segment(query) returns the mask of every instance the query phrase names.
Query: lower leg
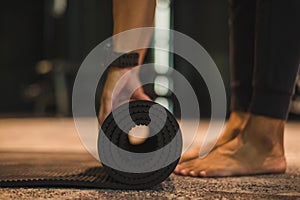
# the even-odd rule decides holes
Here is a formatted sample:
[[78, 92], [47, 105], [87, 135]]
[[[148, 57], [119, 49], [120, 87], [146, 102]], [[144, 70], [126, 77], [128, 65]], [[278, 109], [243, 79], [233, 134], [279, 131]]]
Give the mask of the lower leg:
[[[132, 29], [148, 27], [152, 27], [154, 23], [154, 19], [156, 4], [155, 0], [144, 1], [136, 0], [113, 0], [113, 18], [114, 24], [113, 31], [113, 35]], [[113, 45], [114, 51], [119, 52], [127, 52], [131, 45], [135, 48], [136, 44], [132, 44], [129, 43], [139, 42], [140, 46], [147, 46], [151, 39], [153, 33], [150, 31], [136, 31], [129, 35], [128, 41], [124, 43], [124, 39], [120, 40], [115, 36]], [[144, 58], [147, 50], [145, 49], [136, 50], [139, 54], [139, 64], [142, 64]]]
[[222, 145], [204, 158], [198, 158], [182, 163], [175, 168], [175, 173], [183, 175], [198, 176], [222, 176], [245, 175], [268, 173], [281, 173], [285, 171], [286, 167], [286, 161], [284, 156], [283, 139], [285, 120], [287, 115], [290, 98], [292, 94], [299, 65], [300, 47], [300, 26], [300, 16], [298, 11], [300, 7], [300, 2], [289, 0], [282, 5], [282, 1], [276, 0], [259, 0], [257, 9], [258, 15], [258, 22], [256, 44], [256, 59], [254, 77], [254, 91], [250, 111], [255, 114], [251, 114], [244, 129], [232, 140]]
[[250, 105], [252, 93], [252, 84], [254, 64], [255, 25], [255, 20], [256, 4], [255, 0], [229, 0], [229, 35], [230, 67], [230, 81], [231, 97], [230, 102], [231, 110], [234, 111], [248, 112], [249, 105]]
[[[153, 26], [154, 17], [156, 2], [155, 0], [144, 1], [138, 0], [113, 0], [113, 18], [114, 22], [113, 35], [114, 33], [113, 42], [113, 49], [115, 52], [126, 53], [131, 50], [136, 48], [138, 46], [147, 46], [151, 39], [152, 31], [135, 31], [130, 34], [124, 34], [118, 35], [119, 33], [133, 29]], [[100, 108], [98, 116], [100, 126], [113, 108], [113, 104], [118, 105], [118, 102], [123, 102], [129, 100], [122, 98], [122, 91], [125, 92], [130, 91], [137, 86], [140, 86], [138, 74], [139, 70], [132, 70], [132, 77], [118, 86], [119, 93], [115, 93], [117, 98], [113, 99], [112, 94], [117, 85], [118, 80], [127, 72], [131, 69], [129, 68], [111, 67], [108, 71], [107, 76], [100, 101]], [[146, 95], [141, 87], [133, 93], [135, 99], [151, 100], [147, 95]], [[142, 64], [144, 58], [146, 53], [146, 49], [138, 49], [133, 52], [139, 53], [138, 65]]]
[[255, 66], [255, 73], [253, 83], [253, 93], [250, 111], [255, 114], [267, 116], [280, 119], [286, 119], [288, 112], [290, 101], [294, 91], [297, 74], [300, 63], [300, 15], [299, 11], [300, 7], [300, 1], [289, 0], [285, 1], [277, 0], [258, 0], [257, 5], [256, 27]]
[[[229, 23], [230, 49], [231, 91], [231, 107], [232, 113], [231, 113], [226, 127], [214, 146], [213, 150], [235, 138], [245, 123], [249, 114], [247, 112], [251, 101], [252, 89], [252, 77], [254, 62], [254, 45], [255, 15], [256, 3], [252, 0], [229, 0], [230, 8], [229, 6], [230, 14]], [[180, 163], [198, 157], [201, 149], [200, 148], [189, 150], [181, 156]]]

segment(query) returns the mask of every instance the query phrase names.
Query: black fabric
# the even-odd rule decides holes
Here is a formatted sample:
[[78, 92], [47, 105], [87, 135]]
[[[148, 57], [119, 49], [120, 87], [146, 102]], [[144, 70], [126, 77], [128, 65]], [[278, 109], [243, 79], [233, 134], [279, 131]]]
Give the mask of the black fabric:
[[249, 111], [253, 113], [283, 119], [287, 117], [290, 101], [294, 91], [296, 77], [299, 69], [300, 55], [300, 1], [294, 0], [289, 0], [285, 1], [279, 0], [230, 0], [230, 18], [229, 22], [230, 34], [231, 70], [231, 87], [232, 91], [231, 104], [231, 110]]
[[[79, 187], [92, 188], [115, 189], [145, 189], [152, 188], [164, 181], [173, 171], [179, 160], [182, 148], [182, 142], [181, 133], [177, 122], [173, 115], [163, 107], [153, 102], [147, 101], [135, 101], [123, 105], [116, 109], [116, 112], [121, 115], [126, 124], [131, 117], [136, 124], [150, 125], [149, 109], [153, 105], [158, 105], [152, 110], [154, 115], [151, 119], [154, 120], [154, 127], [163, 115], [161, 115], [162, 110], [166, 111], [167, 117], [165, 125], [157, 135], [147, 138], [145, 142], [137, 146], [130, 143], [126, 133], [120, 133], [111, 113], [104, 122], [102, 128], [104, 132], [100, 131], [100, 135], [98, 139], [98, 148], [101, 160], [104, 159], [114, 160], [114, 155], [109, 149], [104, 148], [112, 142], [121, 149], [125, 149], [132, 152], [149, 152], [157, 150], [170, 143], [171, 139], [176, 139], [176, 144], [166, 149], [167, 153], [160, 156], [160, 162], [162, 163], [170, 157], [174, 157], [174, 161], [162, 168], [145, 173], [133, 173], [123, 172], [101, 164], [95, 159], [87, 153], [65, 153], [55, 152], [51, 153], [25, 152], [0, 152], [0, 187]], [[152, 158], [144, 157], [139, 164], [148, 168]], [[129, 106], [130, 110], [130, 116], [126, 115], [123, 109]], [[100, 137], [107, 137], [112, 141], [107, 143]], [[174, 137], [178, 130], [180, 137]], [[131, 161], [126, 158], [121, 159], [129, 162]], [[129, 127], [128, 131], [133, 128]]]
[[131, 67], [136, 66], [138, 65], [139, 55], [138, 53], [124, 53], [126, 54], [118, 53], [113, 53], [116, 54], [118, 56], [120, 56], [109, 65], [111, 66], [124, 68], [122, 67]]

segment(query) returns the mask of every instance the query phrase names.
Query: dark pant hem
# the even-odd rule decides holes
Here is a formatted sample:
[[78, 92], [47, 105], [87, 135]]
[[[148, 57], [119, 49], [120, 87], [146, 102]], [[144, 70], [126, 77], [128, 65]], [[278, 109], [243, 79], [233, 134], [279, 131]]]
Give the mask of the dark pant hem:
[[231, 111], [238, 111], [247, 112], [249, 108], [251, 100], [252, 89], [250, 88], [243, 87], [237, 86], [231, 86], [231, 101], [230, 105]]
[[254, 114], [267, 116], [269, 117], [281, 119], [286, 119], [288, 115], [289, 107], [291, 99], [292, 94], [279, 92], [275, 91], [271, 91], [267, 89], [265, 90], [259, 89], [255, 89], [253, 95], [249, 111]]

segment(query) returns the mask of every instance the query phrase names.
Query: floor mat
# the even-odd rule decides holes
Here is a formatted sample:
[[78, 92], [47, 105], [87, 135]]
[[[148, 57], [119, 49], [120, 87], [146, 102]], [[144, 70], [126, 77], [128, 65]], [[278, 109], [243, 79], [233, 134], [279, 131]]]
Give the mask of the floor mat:
[[123, 184], [116, 181], [107, 174], [104, 169], [99, 163], [99, 162], [87, 153], [48, 153], [26, 152], [0, 152], [0, 187], [62, 187], [91, 188], [114, 189], [144, 189], [137, 186], [134, 188], [130, 185]]

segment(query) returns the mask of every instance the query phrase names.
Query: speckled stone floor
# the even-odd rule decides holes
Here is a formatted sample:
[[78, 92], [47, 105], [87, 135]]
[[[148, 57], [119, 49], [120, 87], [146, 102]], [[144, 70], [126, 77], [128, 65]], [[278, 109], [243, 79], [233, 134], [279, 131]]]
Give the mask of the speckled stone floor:
[[[266, 175], [243, 177], [219, 178], [199, 178], [185, 177], [173, 175], [159, 186], [150, 190], [138, 191], [133, 191], [89, 189], [85, 188], [78, 189], [70, 188], [66, 189], [58, 188], [0, 188], [0, 199], [102, 199], [300, 199], [300, 159], [299, 155], [300, 149], [300, 122], [289, 122], [287, 126], [285, 137], [286, 156], [288, 163], [288, 169], [285, 174], [273, 175]], [[76, 133], [72, 119], [0, 119], [0, 151], [22, 151], [51, 152], [67, 152], [80, 153], [84, 150]], [[203, 130], [208, 127], [206, 122], [199, 129]], [[200, 141], [201, 136], [195, 140], [194, 145], [197, 145]], [[184, 135], [188, 140], [190, 135]]]

